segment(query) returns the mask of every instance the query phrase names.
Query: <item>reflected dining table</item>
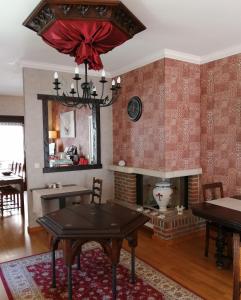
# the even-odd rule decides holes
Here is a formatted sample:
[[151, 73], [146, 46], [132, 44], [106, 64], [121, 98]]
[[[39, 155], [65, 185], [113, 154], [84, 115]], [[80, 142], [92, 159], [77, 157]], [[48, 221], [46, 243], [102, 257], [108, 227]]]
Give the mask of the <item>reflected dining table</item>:
[[20, 199], [20, 203], [21, 215], [24, 216], [24, 182], [23, 177], [13, 174], [7, 176], [2, 174], [0, 174], [0, 188], [1, 186], [10, 185], [18, 185], [19, 187]]
[[225, 241], [224, 230], [233, 233], [241, 233], [241, 205], [240, 196], [233, 196], [233, 198], [228, 197], [216, 199], [217, 200], [212, 200], [194, 205], [192, 209], [193, 214], [209, 221], [215, 222], [218, 226], [217, 236], [216, 243], [216, 264], [218, 268], [222, 268], [224, 265], [224, 254], [223, 256], [224, 251]]
[[135, 284], [135, 248], [137, 245], [137, 232], [150, 218], [134, 210], [112, 203], [106, 203], [104, 204], [81, 204], [77, 206], [70, 206], [54, 212], [37, 219], [37, 222], [45, 228], [51, 236], [52, 260], [52, 287], [56, 287], [55, 264], [55, 251], [60, 241], [62, 242], [64, 261], [67, 267], [68, 277], [68, 299], [72, 300], [72, 265], [76, 256], [78, 261], [77, 263], [79, 271], [81, 269], [79, 256], [81, 252], [82, 245], [87, 242], [91, 241], [95, 241], [99, 243], [110, 260], [112, 268], [112, 291], [113, 299], [116, 299], [117, 294], [116, 287], [116, 271], [120, 258], [120, 252], [123, 240], [126, 239], [131, 247], [131, 282]]

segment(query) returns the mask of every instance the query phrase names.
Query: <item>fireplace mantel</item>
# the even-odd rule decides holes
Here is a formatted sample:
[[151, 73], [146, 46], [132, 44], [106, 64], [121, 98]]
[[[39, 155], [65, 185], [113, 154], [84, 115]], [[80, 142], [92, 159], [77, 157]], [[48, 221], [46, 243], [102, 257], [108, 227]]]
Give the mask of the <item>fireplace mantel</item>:
[[168, 171], [158, 170], [154, 170], [146, 169], [131, 167], [127, 166], [123, 167], [115, 165], [111, 165], [107, 167], [109, 170], [119, 172], [131, 174], [138, 174], [151, 176], [155, 177], [166, 178], [172, 178], [188, 176], [198, 175], [202, 174], [202, 170], [201, 168], [185, 170]]

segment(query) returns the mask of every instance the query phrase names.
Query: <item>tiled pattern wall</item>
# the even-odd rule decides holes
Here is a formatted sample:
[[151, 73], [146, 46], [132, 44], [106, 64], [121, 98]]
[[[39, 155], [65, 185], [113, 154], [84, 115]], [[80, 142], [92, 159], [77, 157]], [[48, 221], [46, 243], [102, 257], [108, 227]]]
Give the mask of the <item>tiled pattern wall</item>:
[[[125, 160], [128, 166], [157, 170], [163, 169], [168, 171], [190, 169], [200, 167], [200, 66], [171, 59], [163, 59], [135, 70], [123, 75], [122, 91], [120, 97], [113, 107], [113, 159], [115, 165], [120, 160]], [[132, 96], [139, 96], [143, 103], [143, 113], [139, 121], [133, 122], [128, 119], [127, 112], [127, 103]]]
[[202, 182], [208, 182], [219, 181], [223, 182], [225, 195], [232, 195], [236, 193], [241, 193], [241, 54], [239, 54], [205, 64], [201, 66], [201, 165], [203, 169]]
[[[164, 59], [122, 75], [122, 86], [121, 95], [118, 100], [113, 106], [113, 160], [115, 164], [120, 160], [125, 160], [127, 165], [136, 167], [154, 169], [160, 169], [164, 168]], [[127, 110], [127, 106], [129, 99], [134, 96], [139, 96], [143, 104], [143, 112], [141, 117], [137, 122], [133, 122], [128, 119]]]
[[200, 66], [198, 65], [171, 59], [165, 59], [165, 121], [164, 125], [165, 131], [165, 169], [169, 171], [176, 170], [182, 170], [200, 168]]

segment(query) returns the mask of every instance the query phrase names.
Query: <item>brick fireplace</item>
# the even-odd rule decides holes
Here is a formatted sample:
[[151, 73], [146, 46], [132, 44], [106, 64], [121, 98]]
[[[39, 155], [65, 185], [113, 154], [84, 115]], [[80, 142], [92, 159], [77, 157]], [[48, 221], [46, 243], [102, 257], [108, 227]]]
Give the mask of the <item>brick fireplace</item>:
[[[136, 187], [140, 175], [162, 178], [188, 178], [187, 193], [187, 205], [181, 195], [180, 203], [187, 206], [182, 215], [178, 215], [174, 206], [163, 216], [157, 211], [146, 212], [151, 219], [149, 226], [153, 229], [155, 235], [167, 240], [172, 239], [200, 230], [204, 226], [204, 221], [192, 215], [191, 206], [200, 201], [200, 174], [202, 174], [200, 156], [201, 158], [201, 107], [200, 98], [201, 92], [200, 85], [201, 71], [199, 65], [166, 58], [164, 58], [129, 72], [122, 75], [123, 86], [118, 100], [113, 106], [113, 167], [109, 168], [115, 172], [115, 200], [137, 209], [137, 200], [139, 191]], [[141, 118], [136, 123], [129, 120], [126, 111], [129, 99], [136, 94], [142, 100], [143, 110]], [[119, 160], [124, 160], [127, 167], [117, 167]], [[149, 193], [151, 198], [151, 183]]]
[[[191, 209], [192, 205], [201, 201], [200, 196], [200, 175], [199, 174], [195, 175], [184, 176], [188, 177], [187, 184], [187, 188], [188, 208], [184, 210], [182, 215], [178, 215], [175, 208], [170, 208], [165, 214], [159, 214], [158, 209], [153, 208], [149, 212], [144, 209], [143, 213], [148, 215], [150, 217], [150, 221], [147, 225], [152, 229], [155, 236], [165, 240], [170, 240], [195, 232], [200, 231], [204, 226], [204, 221], [201, 219], [193, 215]], [[119, 170], [119, 167], [112, 166], [111, 168], [114, 172], [114, 193], [115, 201], [128, 206], [134, 209], [138, 208], [137, 202], [138, 198], [138, 178], [139, 174], [116, 171], [114, 170]]]

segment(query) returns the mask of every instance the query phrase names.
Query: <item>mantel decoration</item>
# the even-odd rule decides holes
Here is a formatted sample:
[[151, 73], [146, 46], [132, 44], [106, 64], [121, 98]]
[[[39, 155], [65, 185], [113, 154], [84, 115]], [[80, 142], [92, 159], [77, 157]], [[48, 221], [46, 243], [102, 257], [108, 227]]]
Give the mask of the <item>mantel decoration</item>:
[[[81, 80], [78, 65], [75, 69], [75, 74], [73, 79], [75, 83], [71, 83], [71, 87], [69, 92], [64, 92], [61, 96], [59, 91], [61, 84], [59, 80], [57, 72], [54, 73], [54, 81], [53, 83], [56, 94], [51, 97], [48, 96], [48, 100], [56, 100], [67, 106], [80, 108], [87, 105], [91, 108], [95, 105], [103, 107], [111, 105], [117, 98], [121, 85], [121, 81], [120, 77], [112, 80], [112, 98], [104, 97], [104, 88], [106, 81], [104, 69], [100, 82], [102, 87], [99, 99], [95, 86], [92, 81], [88, 79], [88, 69], [99, 70], [103, 69], [103, 65], [101, 60], [100, 55], [108, 52], [119, 45], [130, 39], [136, 34], [146, 29], [146, 28], [120, 1], [116, 0], [42, 0], [25, 21], [23, 25], [36, 32], [40, 35], [45, 42], [56, 49], [60, 52], [75, 57], [75, 61], [77, 65], [84, 64], [85, 68], [84, 80], [81, 85], [79, 84]], [[40, 99], [43, 99], [42, 94]]]

